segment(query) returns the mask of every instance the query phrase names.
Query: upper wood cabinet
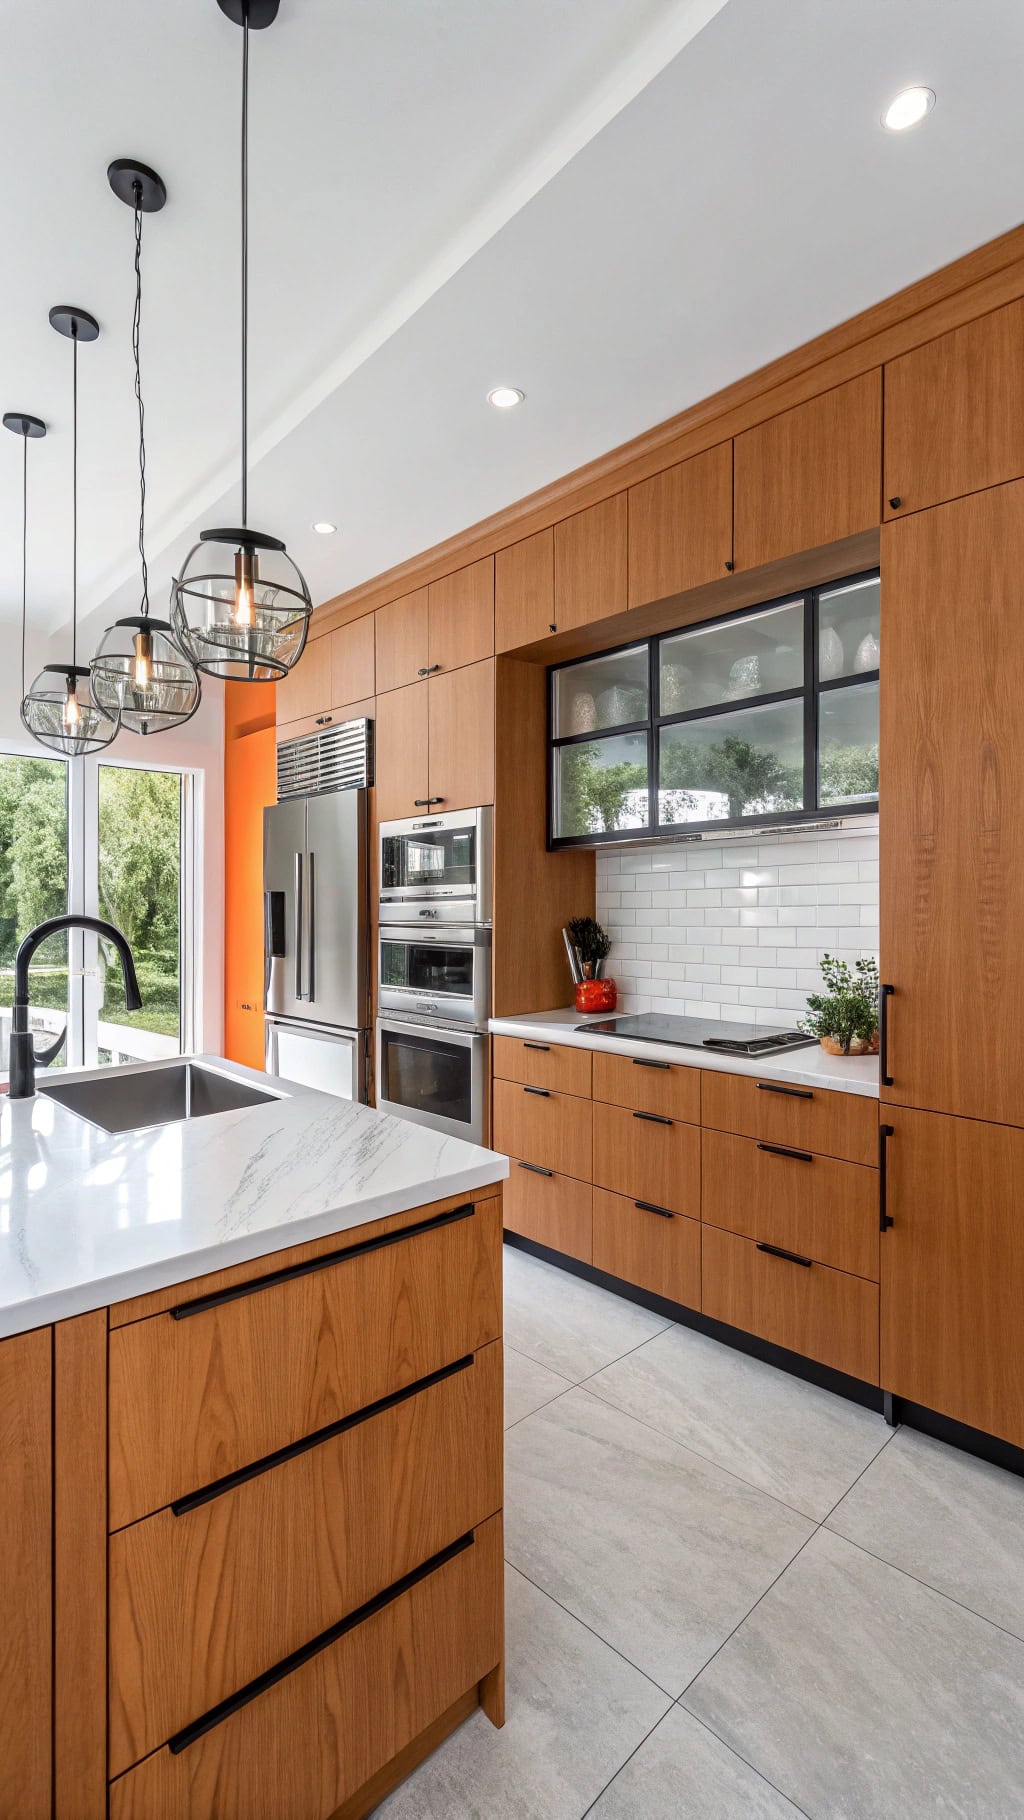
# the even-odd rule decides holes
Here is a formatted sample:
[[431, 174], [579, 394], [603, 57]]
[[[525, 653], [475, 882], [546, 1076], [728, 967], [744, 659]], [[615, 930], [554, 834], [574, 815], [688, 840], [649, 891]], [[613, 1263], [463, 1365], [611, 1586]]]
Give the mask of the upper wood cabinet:
[[[1024, 1131], [901, 1108], [886, 1109], [892, 1132], [887, 1144], [887, 1211], [893, 1223], [881, 1238], [881, 1383], [886, 1389], [968, 1425], [1024, 1447], [1024, 1351], [1020, 1344], [1021, 1307], [1024, 1303], [1024, 1250], [1021, 1245], [1020, 1183], [1024, 1169]], [[945, 1041], [952, 1047], [958, 1039], [956, 1008], [951, 1006]]]
[[428, 678], [378, 697], [375, 733], [376, 816], [383, 821], [410, 817], [427, 807], [446, 810], [484, 805], [494, 801], [494, 658]]
[[741, 571], [847, 537], [879, 524], [881, 500], [881, 369], [876, 369], [744, 432], [734, 441], [735, 565]]
[[333, 708], [373, 697], [375, 693], [375, 638], [374, 615], [367, 614], [330, 633], [331, 691], [329, 706]]
[[1024, 743], [1021, 738], [1020, 678], [1024, 670], [1024, 479], [943, 505], [882, 528], [881, 842], [881, 977], [895, 989], [888, 1003], [888, 1065], [893, 1084], [881, 1086], [883, 1100], [1024, 1127], [1024, 947], [1020, 939], [1020, 907], [1024, 899]]
[[330, 634], [309, 638], [302, 656], [296, 666], [277, 683], [276, 711], [278, 723], [288, 723], [318, 714], [330, 707], [332, 699], [332, 642]]
[[416, 682], [399, 689], [388, 690], [377, 698], [375, 729], [375, 810], [378, 820], [387, 821], [412, 816], [428, 795], [428, 691], [425, 682]]
[[554, 525], [554, 619], [559, 631], [570, 630], [623, 612], [627, 605], [627, 497], [624, 491]]
[[554, 607], [554, 531], [549, 528], [496, 553], [495, 561], [495, 649], [499, 654], [544, 638], [558, 630]]
[[0, 1514], [4, 1540], [0, 1563], [0, 1597], [3, 1614], [3, 1642], [0, 1648], [0, 1814], [24, 1820], [51, 1820], [51, 1634], [52, 1505], [51, 1498], [51, 1328], [41, 1328], [0, 1341]]
[[427, 588], [422, 588], [383, 606], [374, 614], [375, 628], [376, 688], [378, 693], [394, 690], [417, 681], [427, 665]]
[[896, 517], [1024, 475], [1024, 301], [1018, 300], [909, 352], [885, 366], [885, 517]]
[[631, 609], [719, 578], [731, 567], [733, 535], [732, 443], [728, 441], [676, 465], [629, 489], [628, 500], [628, 604]]
[[431, 672], [446, 671], [478, 662], [494, 653], [494, 557], [489, 556], [428, 585], [428, 646], [426, 664]]

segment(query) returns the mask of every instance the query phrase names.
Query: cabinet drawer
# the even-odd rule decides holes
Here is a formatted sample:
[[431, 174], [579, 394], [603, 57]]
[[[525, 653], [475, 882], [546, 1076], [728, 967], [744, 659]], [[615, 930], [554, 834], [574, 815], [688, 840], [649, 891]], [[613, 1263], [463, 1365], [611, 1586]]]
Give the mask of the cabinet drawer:
[[593, 1262], [596, 1267], [637, 1286], [692, 1308], [700, 1309], [700, 1222], [677, 1215], [660, 1214], [630, 1199], [599, 1188], [594, 1190], [593, 1227]]
[[493, 1146], [514, 1158], [519, 1158], [587, 1182], [592, 1179], [592, 1144], [593, 1110], [591, 1101], [497, 1079], [494, 1083]]
[[282, 1662], [280, 1677], [193, 1739], [179, 1734], [177, 1750], [160, 1749], [110, 1785], [110, 1820], [308, 1820], [324, 1820], [490, 1670], [502, 1657], [501, 1518], [495, 1515], [447, 1560], [426, 1564], [410, 1586], [400, 1584], [373, 1610], [353, 1613], [349, 1628], [299, 1663]]
[[804, 1151], [799, 1152], [707, 1129], [702, 1138], [702, 1216], [706, 1223], [796, 1252], [837, 1269], [877, 1281], [879, 1273], [878, 1171]]
[[603, 1104], [595, 1106], [594, 1137], [594, 1180], [597, 1185], [634, 1200], [639, 1199], [692, 1218], [700, 1218], [700, 1128], [668, 1120], [663, 1116]]
[[212, 1498], [189, 1508], [167, 1508], [111, 1537], [109, 1560], [110, 1774], [117, 1775], [223, 1700], [501, 1508], [502, 1367], [498, 1341], [386, 1408], [358, 1413], [347, 1425]]
[[499, 1335], [501, 1323], [500, 1202], [492, 1200], [458, 1207], [360, 1243], [355, 1233], [337, 1251], [191, 1303], [184, 1293], [174, 1310], [112, 1330], [109, 1343], [110, 1525], [115, 1530], [316, 1431], [470, 1353]]
[[523, 1039], [505, 1036], [494, 1036], [492, 1050], [494, 1076], [514, 1082], [547, 1088], [578, 1097], [587, 1098], [591, 1097], [591, 1052], [533, 1039]]
[[879, 1296], [877, 1285], [817, 1263], [801, 1264], [763, 1250], [751, 1240], [705, 1225], [702, 1229], [702, 1305], [704, 1314], [861, 1380], [877, 1385]]
[[878, 1105], [875, 1099], [825, 1089], [797, 1087], [773, 1081], [704, 1070], [702, 1074], [702, 1123], [706, 1126], [871, 1166], [877, 1165], [878, 1127]]
[[586, 1262], [592, 1261], [592, 1190], [590, 1184], [525, 1162], [513, 1160], [503, 1195], [503, 1216], [506, 1229]]
[[696, 1068], [594, 1052], [593, 1094], [595, 1099], [633, 1110], [643, 1111], [695, 1124], [700, 1124], [700, 1071]]

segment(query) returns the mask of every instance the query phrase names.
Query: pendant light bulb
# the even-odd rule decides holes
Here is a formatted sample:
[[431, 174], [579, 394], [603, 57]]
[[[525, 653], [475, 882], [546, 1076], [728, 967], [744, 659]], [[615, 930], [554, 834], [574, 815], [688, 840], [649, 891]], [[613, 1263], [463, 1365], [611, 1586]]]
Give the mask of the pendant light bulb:
[[152, 681], [152, 667], [153, 645], [152, 637], [148, 629], [143, 627], [136, 632], [133, 642], [134, 650], [133, 682], [137, 690], [148, 690]]
[[235, 554], [235, 599], [234, 616], [236, 624], [242, 628], [252, 628], [255, 622], [254, 613], [254, 585], [258, 577], [258, 559], [254, 552], [248, 552], [242, 549]]
[[74, 731], [79, 727], [81, 716], [77, 696], [76, 684], [69, 677], [62, 710], [62, 724], [69, 731]]

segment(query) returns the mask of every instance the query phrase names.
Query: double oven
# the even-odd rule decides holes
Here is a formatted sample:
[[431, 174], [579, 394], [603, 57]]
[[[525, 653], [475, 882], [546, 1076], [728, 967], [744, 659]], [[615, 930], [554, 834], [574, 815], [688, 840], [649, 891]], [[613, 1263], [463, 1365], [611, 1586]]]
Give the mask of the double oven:
[[376, 1101], [380, 1109], [476, 1144], [488, 1141], [488, 1019], [490, 1011], [491, 947], [492, 809], [486, 807], [382, 823], [379, 832], [378, 1014], [376, 1032]]

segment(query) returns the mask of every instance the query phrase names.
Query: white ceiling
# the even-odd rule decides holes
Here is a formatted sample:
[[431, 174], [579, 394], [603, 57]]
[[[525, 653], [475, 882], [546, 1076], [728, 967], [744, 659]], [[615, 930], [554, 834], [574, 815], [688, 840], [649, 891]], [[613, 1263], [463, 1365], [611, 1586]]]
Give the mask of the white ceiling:
[[[250, 522], [284, 537], [320, 600], [368, 577], [539, 486], [1012, 225], [1022, 214], [1024, 7], [1012, 0], [591, 0], [283, 0], [278, 24], [252, 39]], [[237, 518], [237, 145], [240, 36], [210, 0], [58, 0], [32, 8], [5, 3], [4, 287], [0, 293], [0, 407], [42, 414], [52, 434], [30, 448], [32, 625], [62, 628], [70, 605], [70, 349], [46, 325], [51, 303], [75, 302], [98, 315], [104, 334], [81, 352], [80, 576], [86, 647], [104, 619], [137, 606], [135, 441], [130, 359], [131, 215], [111, 198], [103, 174], [111, 156], [134, 154], [159, 168], [168, 186], [168, 208], [144, 224], [144, 378], [147, 405], [149, 554], [156, 602], [200, 525]], [[11, 437], [0, 450], [0, 622], [7, 645], [20, 605], [20, 445]], [[929, 83], [939, 100], [923, 126], [901, 137], [880, 130], [881, 107], [908, 81]], [[502, 415], [483, 396], [499, 380], [525, 389], [526, 404]], [[340, 525], [336, 538], [318, 538], [309, 526], [322, 517]]]

